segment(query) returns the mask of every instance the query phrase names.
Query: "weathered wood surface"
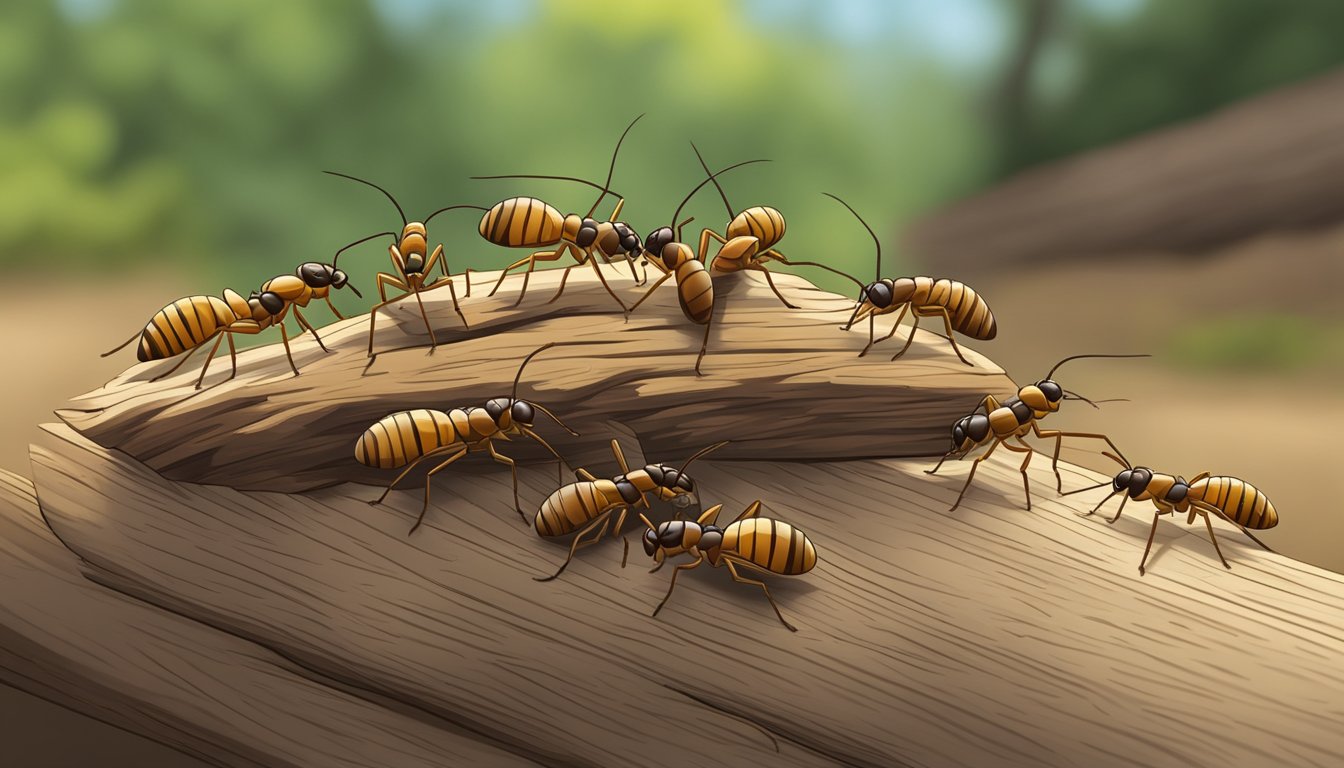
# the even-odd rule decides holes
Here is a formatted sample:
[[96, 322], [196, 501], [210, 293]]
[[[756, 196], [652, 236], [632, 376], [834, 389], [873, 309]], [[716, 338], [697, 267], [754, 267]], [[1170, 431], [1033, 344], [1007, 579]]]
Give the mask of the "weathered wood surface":
[[[671, 281], [626, 320], [589, 270], [574, 271], [560, 300], [549, 304], [559, 282], [558, 269], [535, 273], [523, 303], [513, 309], [520, 280], [512, 277], [493, 299], [485, 296], [497, 272], [475, 276], [473, 296], [461, 304], [471, 328], [463, 329], [446, 290], [431, 291], [424, 300], [441, 346], [429, 357], [423, 323], [412, 299], [392, 306], [379, 319], [376, 349], [387, 350], [365, 376], [368, 320], [366, 315], [320, 329], [330, 355], [322, 352], [309, 334], [291, 344], [302, 375], [292, 377], [279, 343], [240, 353], [238, 378], [225, 383], [228, 359], [216, 361], [201, 392], [193, 389], [199, 367], [193, 363], [156, 384], [146, 381], [170, 369], [175, 360], [138, 365], [100, 389], [76, 399], [57, 415], [98, 444], [122, 450], [169, 478], [255, 490], [304, 491], [348, 481], [388, 482], [387, 473], [355, 464], [352, 446], [365, 428], [390, 412], [409, 408], [481, 405], [489, 398], [508, 395], [520, 360], [546, 342], [564, 340], [583, 344], [549, 350], [529, 363], [518, 396], [545, 404], [583, 435], [573, 439], [539, 415], [539, 431], [567, 458], [586, 459], [605, 452], [607, 424], [624, 423], [656, 457], [681, 458], [715, 440], [733, 438], [722, 457], [801, 460], [935, 455], [946, 449], [949, 425], [987, 393], [1011, 394], [1014, 385], [992, 362], [963, 346], [974, 368], [957, 361], [945, 339], [921, 331], [902, 360], [890, 362], [905, 332], [860, 360], [868, 326], [838, 331], [853, 309], [853, 300], [821, 291], [799, 277], [777, 273], [776, 284], [801, 310], [785, 310], [758, 273], [716, 277], [715, 323], [701, 378], [692, 371], [703, 330], [683, 319]], [[623, 268], [607, 267], [608, 280], [630, 305], [642, 294]], [[542, 461], [550, 455], [526, 439], [508, 444], [507, 453], [523, 462]], [[481, 469], [474, 459], [449, 468], [457, 476]]]
[[945, 273], [962, 274], [1024, 262], [1153, 251], [1190, 253], [1228, 242], [1273, 231], [1332, 224], [1344, 219], [1344, 143], [1337, 140], [1344, 130], [1344, 69], [1322, 77], [1246, 100], [1209, 116], [1027, 171], [1002, 184], [940, 210], [916, 226], [908, 238], [912, 252]]
[[78, 558], [60, 544], [44, 523], [30, 482], [0, 469], [0, 621], [0, 680], [98, 719], [153, 738], [212, 764], [223, 766], [360, 766], [529, 765], [533, 762], [460, 733], [417, 712], [401, 711], [340, 689], [278, 655], [245, 640], [99, 586], [82, 576]]
[[[817, 543], [821, 564], [805, 577], [772, 580], [774, 592], [799, 633], [783, 630], [758, 592], [711, 568], [689, 572], [660, 617], [648, 616], [666, 588], [669, 572], [651, 575], [637, 541], [626, 570], [612, 541], [584, 551], [559, 582], [537, 583], [563, 556], [563, 546], [539, 540], [508, 508], [505, 475], [452, 478], [419, 533], [406, 537], [419, 494], [395, 494], [384, 508], [363, 504], [373, 489], [348, 484], [294, 496], [173, 482], [56, 424], [31, 455], [40, 500], [47, 522], [99, 582], [248, 639], [317, 675], [339, 680], [502, 749], [550, 765], [686, 766], [713, 756], [722, 765], [1333, 766], [1344, 760], [1344, 659], [1341, 655], [1344, 578], [1256, 549], [1233, 530], [1219, 528], [1232, 571], [1219, 567], [1206, 540], [1170, 523], [1162, 526], [1146, 578], [1135, 571], [1149, 519], [1134, 508], [1114, 526], [1076, 515], [1096, 498], [1056, 498], [1046, 461], [1032, 468], [1035, 510], [1024, 512], [1016, 460], [985, 462], [962, 508], [947, 513], [968, 467], [960, 462], [931, 479], [925, 461], [895, 460], [812, 463], [734, 462], [708, 456], [695, 472], [703, 497], [735, 511], [762, 497], [773, 515], [802, 526]], [[553, 486], [549, 467], [524, 471], [525, 497], [535, 503]], [[1064, 478], [1071, 488], [1096, 482], [1094, 474], [1068, 467]]]

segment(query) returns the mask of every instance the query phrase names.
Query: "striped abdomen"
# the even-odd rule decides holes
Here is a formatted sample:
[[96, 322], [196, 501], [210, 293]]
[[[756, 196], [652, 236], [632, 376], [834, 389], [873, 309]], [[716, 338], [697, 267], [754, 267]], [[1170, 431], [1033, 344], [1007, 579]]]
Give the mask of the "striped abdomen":
[[571, 533], [606, 511], [625, 504], [614, 482], [603, 479], [595, 481], [576, 482], [562, 487], [551, 494], [541, 505], [534, 522], [537, 533], [543, 536], [557, 536]]
[[224, 300], [211, 296], [193, 296], [180, 299], [158, 311], [147, 324], [141, 335], [138, 351], [138, 358], [141, 362], [169, 358], [196, 347], [213, 337], [220, 327], [226, 326], [237, 320], [239, 316]]
[[814, 568], [817, 558], [815, 548], [803, 532], [787, 523], [766, 518], [750, 518], [730, 524], [724, 532], [721, 552], [737, 555], [772, 572], [785, 575], [795, 575], [804, 573]]
[[379, 420], [362, 434], [355, 447], [355, 458], [363, 465], [385, 469], [401, 467], [437, 448], [457, 444], [467, 447], [495, 433], [498, 427], [483, 408], [473, 407], [446, 412], [429, 409], [418, 409], [393, 413]]
[[1189, 497], [1202, 500], [1218, 508], [1232, 520], [1245, 528], [1258, 530], [1271, 528], [1278, 524], [1277, 512], [1267, 496], [1249, 483], [1234, 477], [1216, 476], [1200, 480], [1190, 486]]
[[783, 239], [786, 229], [786, 224], [783, 216], [778, 210], [767, 206], [757, 206], [744, 210], [735, 216], [727, 227], [726, 238], [730, 240], [734, 237], [748, 235], [756, 237], [760, 242], [759, 247], [760, 251], [766, 250]]
[[909, 300], [916, 307], [941, 306], [946, 308], [956, 331], [978, 340], [993, 340], [997, 333], [996, 322], [988, 305], [973, 288], [961, 282], [945, 278], [916, 277], [914, 293]]
[[557, 209], [538, 199], [527, 197], [515, 197], [499, 202], [483, 215], [478, 228], [480, 235], [493, 244], [509, 247], [536, 247], [554, 244], [561, 240], [564, 217]]
[[679, 301], [683, 312], [687, 319], [702, 326], [708, 323], [712, 314], [714, 300], [712, 279], [701, 261], [689, 260], [679, 265], [675, 272]]

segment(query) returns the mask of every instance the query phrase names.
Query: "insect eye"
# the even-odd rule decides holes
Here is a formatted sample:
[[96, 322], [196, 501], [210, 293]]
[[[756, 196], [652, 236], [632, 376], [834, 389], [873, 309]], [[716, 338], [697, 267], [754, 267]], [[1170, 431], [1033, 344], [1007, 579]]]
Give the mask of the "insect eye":
[[1063, 396], [1062, 388], [1054, 381], [1046, 380], [1038, 383], [1038, 387], [1050, 402], [1058, 402]]
[[534, 416], [534, 412], [532, 408], [528, 403], [521, 401], [517, 401], [512, 405], [511, 410], [513, 420], [522, 424], [529, 425], [533, 423]]
[[871, 284], [867, 287], [865, 292], [868, 299], [872, 304], [880, 308], [888, 306], [892, 299], [892, 293], [890, 287], [881, 282]]

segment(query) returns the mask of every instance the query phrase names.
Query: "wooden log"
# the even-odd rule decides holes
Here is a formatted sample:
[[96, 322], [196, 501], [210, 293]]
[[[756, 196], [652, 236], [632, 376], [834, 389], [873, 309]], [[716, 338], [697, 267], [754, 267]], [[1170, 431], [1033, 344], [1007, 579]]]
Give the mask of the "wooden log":
[[[254, 492], [168, 481], [119, 452], [96, 445], [67, 427], [55, 425], [31, 454], [43, 514], [96, 580], [182, 615], [226, 628], [313, 672], [442, 721], [491, 745], [551, 765], [685, 766], [709, 754], [723, 765], [1338, 765], [1344, 758], [1344, 667], [1340, 660], [1344, 578], [1257, 549], [1232, 529], [1218, 530], [1233, 570], [1220, 567], [1200, 529], [1164, 523], [1145, 577], [1135, 571], [1150, 520], [1134, 506], [1115, 526], [1076, 515], [1096, 500], [1056, 496], [1046, 461], [1031, 468], [1035, 509], [1024, 511], [1018, 462], [985, 461], [961, 509], [948, 513], [968, 466], [958, 462], [931, 479], [924, 461], [896, 460], [808, 463], [738, 462], [709, 457], [694, 472], [704, 496], [735, 513], [756, 497], [766, 501], [769, 514], [801, 526], [816, 542], [821, 562], [810, 575], [769, 581], [797, 634], [780, 627], [759, 591], [709, 567], [689, 572], [657, 619], [648, 614], [667, 588], [668, 570], [650, 576], [638, 545], [625, 571], [614, 542], [586, 549], [560, 580], [539, 585], [531, 577], [550, 573], [565, 551], [518, 524], [495, 477], [455, 477], [417, 535], [404, 533], [419, 504], [416, 493], [400, 495], [385, 509], [363, 504], [364, 490], [346, 485], [302, 494]], [[538, 501], [552, 486], [548, 471], [525, 472], [526, 497]], [[1065, 467], [1069, 487], [1097, 482], [1095, 474]]]
[[1194, 253], [1224, 243], [1270, 232], [1328, 225], [1344, 220], [1344, 144], [1336, 139], [1344, 129], [1344, 69], [1312, 80], [1255, 97], [1204, 117], [1026, 171], [990, 189], [943, 208], [916, 225], [908, 237], [909, 248], [924, 264], [937, 265], [941, 274], [971, 275], [1024, 263], [1141, 252]]
[[[86, 437], [129, 454], [169, 478], [255, 490], [306, 491], [350, 480], [387, 483], [390, 473], [362, 467], [352, 460], [355, 441], [368, 426], [389, 413], [409, 408], [479, 406], [491, 397], [508, 396], [521, 359], [545, 343], [562, 340], [582, 345], [551, 349], [528, 365], [518, 396], [542, 402], [584, 435], [574, 440], [539, 416], [539, 429], [564, 456], [584, 459], [607, 454], [607, 424], [625, 424], [651, 454], [673, 461], [719, 439], [732, 438], [723, 457], [797, 460], [932, 455], [945, 451], [950, 424], [988, 392], [1010, 395], [1015, 386], [994, 363], [968, 350], [971, 368], [957, 360], [945, 339], [922, 331], [900, 362], [888, 362], [902, 336], [859, 359], [868, 327], [838, 332], [853, 307], [853, 300], [824, 292], [795, 276], [780, 273], [774, 280], [801, 310], [786, 311], [758, 273], [717, 277], [714, 329], [700, 378], [692, 371], [703, 329], [684, 320], [670, 281], [626, 321], [590, 270], [572, 274], [560, 301], [545, 303], [557, 290], [559, 269], [534, 273], [525, 301], [515, 309], [516, 278], [491, 299], [484, 296], [493, 275], [478, 276], [473, 298], [462, 301], [471, 328], [463, 328], [444, 289], [423, 297], [440, 344], [433, 353], [413, 299], [380, 311], [376, 342], [385, 351], [365, 376], [368, 316], [322, 328], [326, 355], [309, 335], [291, 344], [302, 375], [293, 377], [279, 343], [241, 353], [237, 378], [226, 382], [228, 364], [215, 363], [201, 392], [193, 388], [198, 369], [191, 365], [158, 383], [148, 381], [175, 365], [175, 360], [138, 365], [100, 389], [77, 399], [57, 414]], [[525, 463], [552, 459], [542, 448], [522, 439], [509, 444], [507, 453]], [[639, 295], [627, 273], [610, 266], [608, 279], [632, 305]], [[454, 476], [482, 470], [474, 458], [449, 469]]]
[[81, 576], [78, 559], [60, 544], [44, 523], [30, 482], [0, 469], [0, 629], [0, 681], [90, 716], [152, 738], [216, 766], [358, 766], [531, 765], [531, 760], [491, 746], [424, 716], [346, 691], [285, 658], [238, 637], [102, 587]]

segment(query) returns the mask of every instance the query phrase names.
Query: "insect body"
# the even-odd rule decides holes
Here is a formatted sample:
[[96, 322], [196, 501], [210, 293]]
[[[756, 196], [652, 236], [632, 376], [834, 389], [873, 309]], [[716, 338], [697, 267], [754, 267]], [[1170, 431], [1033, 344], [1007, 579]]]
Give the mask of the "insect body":
[[[331, 302], [330, 290], [348, 286], [348, 276], [333, 265], [310, 262], [299, 266], [293, 275], [283, 275], [268, 281], [246, 299], [234, 291], [226, 289], [222, 298], [202, 295], [181, 298], [155, 313], [143, 330], [103, 356], [110, 356], [139, 338], [137, 357], [142, 362], [171, 358], [187, 352], [177, 364], [152, 380], [157, 380], [172, 374], [211, 339], [215, 341], [195, 385], [198, 390], [223, 339], [228, 338], [232, 367], [230, 379], [237, 374], [235, 334], [255, 335], [272, 326], [280, 328], [288, 359], [295, 376], [299, 373], [290, 353], [287, 329], [283, 322], [291, 310], [300, 326], [310, 331], [325, 351], [320, 336], [299, 310], [315, 299], [324, 300], [339, 319], [343, 317]], [[351, 285], [351, 290], [360, 296], [358, 290]]]
[[[691, 323], [704, 326], [705, 330], [695, 367], [696, 374], [701, 375], [700, 366], [706, 351], [712, 324], [714, 305], [714, 288], [710, 273], [704, 265], [703, 252], [699, 258], [681, 239], [682, 228], [692, 220], [688, 218], [674, 229], [671, 225], [655, 230], [646, 237], [642, 252], [647, 263], [651, 263], [664, 273], [628, 311], [632, 312], [670, 278], [675, 278], [679, 302], [684, 315]], [[675, 224], [682, 209], [695, 193], [718, 174], [714, 174], [694, 188], [683, 200], [674, 213], [670, 224]], [[719, 171], [719, 175], [740, 166], [763, 161], [753, 160], [739, 163]]]
[[[979, 340], [993, 340], [997, 334], [996, 321], [985, 300], [970, 286], [955, 280], [922, 276], [893, 279], [881, 277], [881, 244], [874, 232], [852, 207], [835, 195], [823, 193], [844, 205], [868, 231], [876, 246], [876, 276], [873, 282], [863, 287], [853, 313], [843, 329], [848, 331], [856, 322], [869, 321], [870, 339], [858, 356], [863, 357], [875, 343], [893, 337], [907, 311], [912, 311], [914, 322], [905, 344], [891, 359], [895, 360], [905, 353], [912, 341], [921, 317], [940, 317], [944, 320], [948, 339], [961, 362], [971, 365], [962, 354], [953, 335], [954, 331]], [[875, 317], [900, 311], [890, 332], [880, 340], [875, 340]]]
[[724, 529], [714, 524], [723, 505], [716, 505], [707, 510], [694, 522], [677, 520], [655, 526], [641, 514], [641, 518], [647, 527], [643, 541], [646, 553], [655, 559], [657, 571], [670, 558], [682, 553], [693, 555], [696, 560], [675, 566], [668, 592], [652, 614], [656, 616], [670, 597], [680, 572], [695, 568], [705, 562], [715, 567], [726, 566], [734, 581], [760, 586], [780, 620], [790, 631], [797, 630], [784, 619], [764, 582], [744, 577], [739, 573], [739, 568], [784, 575], [798, 575], [810, 571], [818, 561], [814, 545], [802, 531], [785, 522], [758, 517], [762, 502], [757, 500]]
[[[600, 541], [607, 531], [612, 514], [619, 513], [612, 534], [619, 537], [630, 506], [639, 505], [650, 509], [649, 494], [683, 508], [695, 502], [695, 482], [684, 472], [693, 461], [724, 445], [726, 441], [708, 447], [691, 456], [680, 469], [662, 464], [652, 464], [631, 472], [617, 441], [612, 439], [612, 450], [622, 473], [611, 480], [597, 478], [583, 468], [576, 470], [581, 480], [558, 489], [543, 502], [534, 520], [534, 526], [539, 536], [550, 537], [566, 535], [578, 530], [565, 561], [552, 576], [536, 579], [545, 582], [557, 578], [572, 560], [577, 549]], [[624, 568], [629, 543], [625, 541], [626, 549], [621, 562]], [[584, 540], [595, 529], [597, 533], [590, 539]]]
[[974, 461], [965, 484], [949, 512], [958, 507], [973, 478], [979, 463], [988, 458], [1000, 444], [1011, 451], [1026, 454], [1020, 469], [1023, 478], [1027, 510], [1031, 509], [1029, 482], [1026, 470], [1035, 451], [1022, 437], [1032, 432], [1039, 438], [1054, 438], [1056, 442], [1051, 466], [1057, 479], [1057, 490], [1062, 491], [1062, 478], [1057, 467], [1063, 437], [1084, 437], [1104, 440], [1120, 456], [1120, 451], [1108, 437], [1102, 434], [1040, 429], [1039, 421], [1049, 414], [1057, 411], [1064, 399], [1077, 399], [1095, 405], [1092, 401], [1063, 388], [1051, 378], [1060, 366], [1071, 360], [1086, 358], [1120, 358], [1145, 357], [1149, 355], [1078, 355], [1066, 358], [1055, 365], [1043, 380], [1019, 389], [1016, 396], [1002, 403], [988, 394], [974, 412], [957, 420], [952, 429], [953, 447], [928, 474], [935, 474], [946, 459], [955, 456], [963, 458], [977, 447], [990, 443], [989, 449]]
[[[1187, 514], [1187, 525], [1193, 524], [1197, 515], [1203, 518], [1216, 551], [1224, 566], [1230, 568], [1218, 545], [1209, 516], [1210, 512], [1235, 525], [1254, 542], [1269, 551], [1267, 546], [1248, 531], [1273, 528], [1278, 522], [1277, 511], [1266, 495], [1251, 484], [1237, 478], [1200, 473], [1190, 482], [1181, 477], [1157, 473], [1145, 467], [1131, 468], [1122, 457], [1107, 455], [1126, 467], [1116, 475], [1110, 485], [1113, 491], [1086, 515], [1095, 514], [1109, 499], [1122, 494], [1120, 507], [1108, 523], [1118, 521], [1127, 500], [1151, 501], [1156, 508], [1146, 547], [1138, 571], [1143, 575], [1159, 519], [1164, 515]], [[1104, 483], [1069, 493], [1092, 490], [1108, 485]]]
[[[383, 193], [393, 204], [401, 216], [403, 225], [400, 234], [390, 231], [374, 234], [351, 243], [338, 250], [334, 259], [349, 248], [376, 238], [391, 236], [395, 241], [389, 245], [389, 256], [397, 273], [378, 273], [375, 280], [381, 301], [370, 310], [368, 366], [372, 365], [376, 357], [373, 350], [377, 311], [409, 295], [415, 297], [431, 343], [431, 352], [437, 345], [437, 339], [424, 307], [421, 294], [446, 285], [449, 289], [454, 309], [465, 327], [468, 323], [460, 308], [442, 244], [437, 245], [433, 252], [429, 254], [426, 224], [436, 215], [448, 211], [463, 208], [481, 209], [480, 206], [460, 205], [446, 207], [433, 212], [422, 221], [408, 221], [403, 209], [392, 195], [381, 187], [366, 180], [333, 171], [325, 171], [330, 175], [348, 179], [367, 185]], [[470, 269], [464, 271], [466, 297], [470, 296]], [[387, 287], [402, 291], [402, 296], [388, 300]], [[435, 265], [440, 267], [443, 276], [436, 280], [429, 280]]]
[[815, 262], [791, 260], [774, 248], [784, 237], [787, 227], [784, 217], [777, 209], [767, 206], [754, 206], [735, 213], [722, 188], [693, 144], [701, 165], [718, 190], [727, 210], [730, 220], [723, 236], [707, 227], [701, 233], [697, 253], [701, 261], [705, 261], [710, 237], [721, 242], [721, 248], [709, 264], [711, 271], [725, 273], [750, 270], [763, 273], [770, 288], [787, 308], [796, 309], [780, 292], [774, 283], [766, 263], [772, 261], [791, 266], [815, 266], [842, 276], [860, 285], [854, 278], [829, 266]]
[[432, 476], [472, 452], [486, 451], [496, 462], [510, 466], [516, 512], [527, 521], [519, 503], [516, 465], [513, 459], [500, 453], [493, 442], [519, 435], [531, 438], [556, 456], [557, 461], [564, 461], [549, 444], [533, 430], [536, 411], [544, 413], [573, 436], [579, 436], [550, 411], [538, 403], [517, 399], [517, 388], [527, 362], [541, 351], [568, 343], [554, 342], [537, 349], [527, 356], [520, 365], [511, 396], [491, 399], [482, 406], [455, 408], [449, 411], [418, 409], [397, 412], [384, 417], [366, 430], [355, 444], [355, 457], [362, 465], [386, 469], [406, 467], [387, 487], [380, 497], [369, 503], [378, 504], [412, 469], [428, 458], [447, 457], [428, 472], [425, 485], [424, 506], [410, 533], [418, 529], [428, 510]]
[[632, 255], [639, 247], [639, 236], [623, 222], [615, 221], [623, 208], [624, 200], [620, 198], [607, 221], [594, 220], [592, 216], [607, 194], [621, 143], [642, 114], [626, 128], [614, 150], [606, 184], [602, 186], [574, 177], [516, 174], [472, 177], [478, 179], [524, 178], [570, 180], [596, 188], [602, 191], [586, 215], [564, 214], [549, 204], [533, 197], [514, 197], [503, 200], [486, 210], [478, 226], [478, 232], [487, 241], [503, 247], [554, 248], [550, 250], [538, 250], [508, 266], [502, 273], [489, 295], [494, 296], [511, 270], [526, 265], [524, 280], [515, 306], [523, 300], [531, 274], [539, 262], [557, 261], [568, 250], [577, 262], [566, 268], [553, 301], [559, 299], [571, 269], [589, 263], [609, 294], [625, 310], [625, 304], [608, 285], [594, 256], [600, 256], [610, 265], [612, 256], [626, 259], [636, 280]]

